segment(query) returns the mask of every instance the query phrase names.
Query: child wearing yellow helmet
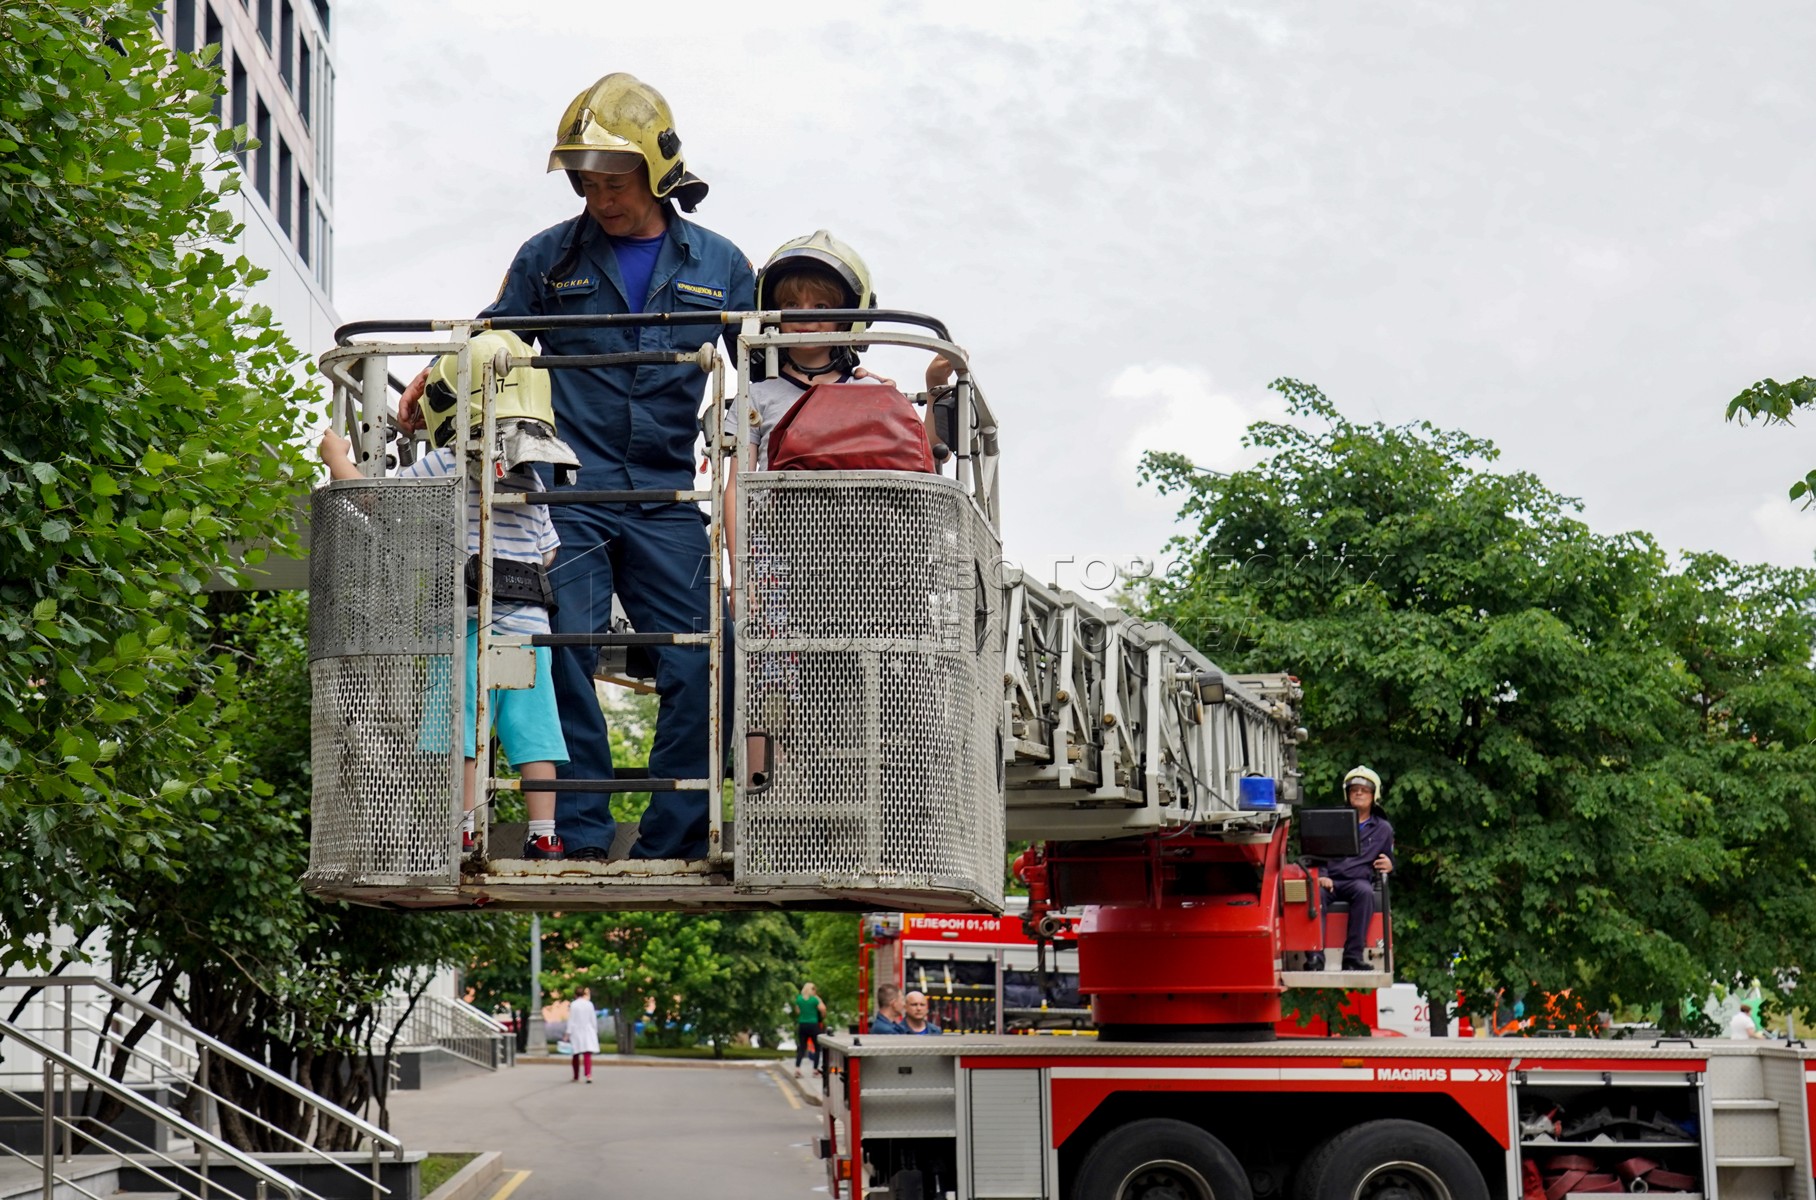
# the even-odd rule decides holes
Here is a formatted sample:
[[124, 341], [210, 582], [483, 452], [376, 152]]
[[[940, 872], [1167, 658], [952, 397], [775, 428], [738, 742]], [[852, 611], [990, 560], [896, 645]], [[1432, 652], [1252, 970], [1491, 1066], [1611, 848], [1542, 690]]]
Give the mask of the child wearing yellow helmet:
[[[864, 310], [878, 307], [868, 267], [853, 248], [824, 229], [786, 242], [773, 253], [758, 273], [755, 289], [759, 310]], [[779, 354], [780, 370], [777, 379], [755, 378], [749, 385], [755, 470], [770, 468], [770, 436], [781, 420], [808, 389], [820, 383], [870, 383], [893, 385], [861, 367], [856, 346], [789, 346]], [[866, 322], [807, 321], [781, 323], [782, 333], [864, 332]], [[935, 388], [950, 379], [953, 368], [942, 358], [935, 358], [927, 370], [927, 387]], [[736, 413], [726, 412], [725, 432], [736, 433]]]
[[[521, 856], [533, 860], [563, 859], [566, 850], [555, 830], [555, 793], [534, 788], [534, 782], [556, 778], [556, 767], [569, 759], [557, 712], [549, 648], [536, 647], [536, 681], [531, 689], [494, 689], [489, 702], [494, 728], [508, 759], [522, 776], [530, 829]], [[493, 511], [493, 634], [514, 638], [550, 632], [547, 569], [560, 543], [545, 505], [500, 505]], [[521, 366], [504, 373], [495, 390], [496, 463], [503, 477], [500, 487], [533, 491], [543, 489], [528, 463], [573, 464], [574, 453], [555, 436], [546, 372]], [[528, 356], [531, 350], [512, 333], [482, 332], [470, 339], [471, 385], [466, 404], [455, 392], [457, 357], [445, 354], [431, 366], [424, 402], [433, 448], [418, 461], [397, 471], [395, 478], [444, 478], [459, 473], [458, 433], [467, 421], [477, 426], [483, 418], [484, 389], [482, 371], [495, 355]], [[464, 819], [462, 833], [463, 852], [474, 851], [477, 790], [477, 607], [469, 607], [466, 643]], [[317, 451], [335, 480], [363, 478], [352, 458], [350, 440], [331, 429], [324, 433]], [[476, 470], [467, 471], [467, 550], [473, 557], [479, 553], [480, 498]], [[469, 601], [476, 602], [477, 557], [468, 560]]]

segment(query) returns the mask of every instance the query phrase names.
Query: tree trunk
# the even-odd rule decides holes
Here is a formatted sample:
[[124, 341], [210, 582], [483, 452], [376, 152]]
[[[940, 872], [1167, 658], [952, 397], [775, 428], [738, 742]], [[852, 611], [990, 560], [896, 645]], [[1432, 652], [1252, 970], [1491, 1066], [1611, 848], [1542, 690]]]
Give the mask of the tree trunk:
[[614, 1009], [615, 1042], [616, 1052], [621, 1055], [629, 1055], [634, 1054], [635, 1047], [634, 1032], [626, 1007], [620, 1006]]

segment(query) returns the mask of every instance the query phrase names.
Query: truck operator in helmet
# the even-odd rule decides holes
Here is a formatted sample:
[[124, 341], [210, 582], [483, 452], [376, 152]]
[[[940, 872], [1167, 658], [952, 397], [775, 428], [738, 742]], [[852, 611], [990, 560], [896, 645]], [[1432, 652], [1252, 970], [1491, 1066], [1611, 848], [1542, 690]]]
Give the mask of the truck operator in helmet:
[[1394, 833], [1391, 825], [1380, 812], [1381, 779], [1367, 766], [1357, 766], [1343, 780], [1346, 802], [1358, 812], [1360, 851], [1356, 856], [1331, 862], [1319, 875], [1320, 888], [1349, 906], [1346, 938], [1342, 958], [1342, 970], [1369, 970], [1366, 953], [1368, 927], [1376, 911], [1375, 874], [1387, 875], [1394, 869]]
[[[561, 118], [547, 170], [561, 170], [585, 206], [578, 216], [536, 234], [520, 247], [484, 317], [750, 310], [754, 300], [754, 272], [747, 257], [725, 238], [683, 218], [707, 194], [707, 184], [687, 169], [668, 104], [657, 91], [626, 73], [612, 73], [580, 92]], [[705, 515], [690, 502], [552, 507], [561, 547], [552, 569], [555, 633], [609, 632], [614, 593], [639, 633], [694, 632], [707, 628], [711, 595]], [[578, 486], [585, 490], [687, 490], [694, 485], [693, 451], [706, 376], [693, 364], [551, 370], [553, 404], [559, 427], [579, 457]], [[704, 646], [652, 646], [661, 707], [648, 769], [651, 777], [701, 779], [709, 774], [709, 660]], [[614, 776], [607, 731], [593, 683], [596, 648], [557, 647], [552, 670], [569, 761], [561, 778], [604, 779]], [[707, 796], [701, 791], [653, 792], [631, 857], [694, 860], [707, 854]], [[711, 324], [552, 329], [535, 334], [544, 353], [564, 355], [696, 349], [720, 330]], [[604, 861], [617, 833], [606, 793], [564, 792], [558, 794], [558, 826], [569, 860]], [[419, 385], [413, 384], [401, 407], [409, 420]]]

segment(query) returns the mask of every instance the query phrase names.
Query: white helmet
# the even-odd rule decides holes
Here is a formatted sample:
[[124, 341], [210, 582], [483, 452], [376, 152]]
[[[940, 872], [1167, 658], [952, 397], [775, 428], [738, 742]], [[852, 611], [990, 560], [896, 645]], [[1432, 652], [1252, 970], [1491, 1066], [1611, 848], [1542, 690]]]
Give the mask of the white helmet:
[[1343, 790], [1346, 794], [1352, 782], [1361, 782], [1367, 784], [1372, 790], [1376, 805], [1380, 803], [1383, 791], [1380, 776], [1367, 766], [1357, 766], [1349, 771], [1343, 778]]

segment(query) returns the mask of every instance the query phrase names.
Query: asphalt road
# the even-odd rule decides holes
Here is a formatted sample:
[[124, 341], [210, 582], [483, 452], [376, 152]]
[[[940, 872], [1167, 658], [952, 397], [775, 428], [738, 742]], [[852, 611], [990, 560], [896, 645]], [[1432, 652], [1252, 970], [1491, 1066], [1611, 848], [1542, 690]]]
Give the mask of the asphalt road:
[[[487, 1195], [508, 1191], [509, 1200], [646, 1200], [650, 1197], [724, 1197], [730, 1200], [808, 1200], [825, 1194], [825, 1169], [812, 1150], [822, 1127], [820, 1109], [802, 1103], [779, 1067], [619, 1064], [595, 1057], [593, 1085], [571, 1083], [567, 1063], [520, 1062], [517, 1066], [391, 1096], [391, 1125], [409, 1150], [503, 1150], [506, 1170]], [[514, 1178], [525, 1169], [531, 1173], [511, 1189]]]

